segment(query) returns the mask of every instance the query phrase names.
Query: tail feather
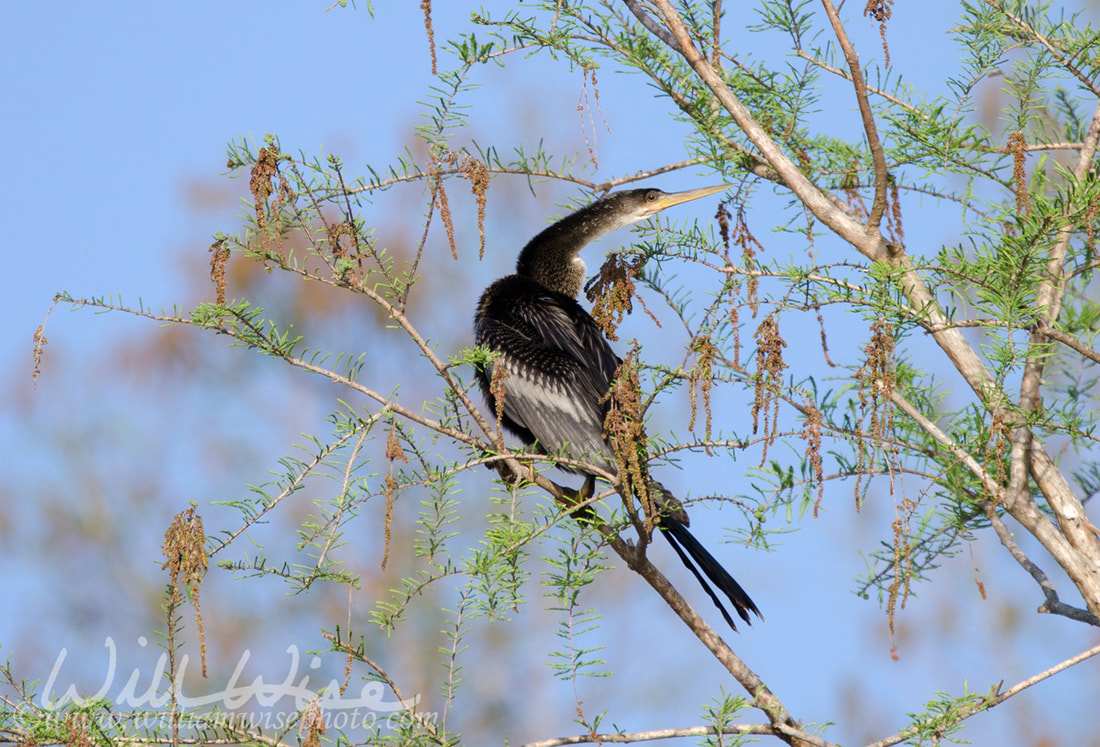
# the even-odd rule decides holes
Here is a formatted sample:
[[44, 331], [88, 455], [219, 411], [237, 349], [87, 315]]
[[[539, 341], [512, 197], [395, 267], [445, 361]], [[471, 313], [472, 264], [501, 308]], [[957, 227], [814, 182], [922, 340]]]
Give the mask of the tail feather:
[[662, 518], [660, 528], [685, 566], [692, 572], [732, 629], [736, 632], [737, 628], [721, 600], [712, 588], [707, 579], [727, 597], [740, 617], [751, 626], [750, 610], [763, 620], [763, 616], [752, 600], [737, 582], [691, 533], [685, 523], [674, 517], [666, 515]]

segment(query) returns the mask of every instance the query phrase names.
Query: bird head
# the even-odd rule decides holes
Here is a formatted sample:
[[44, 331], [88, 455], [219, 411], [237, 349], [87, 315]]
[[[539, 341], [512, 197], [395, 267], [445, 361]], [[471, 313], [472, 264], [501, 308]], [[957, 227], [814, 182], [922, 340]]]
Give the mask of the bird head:
[[583, 284], [586, 268], [579, 254], [586, 245], [609, 232], [644, 220], [670, 207], [703, 197], [727, 189], [729, 185], [724, 184], [679, 192], [668, 193], [652, 188], [628, 190], [612, 193], [571, 214], [544, 230], [530, 241], [521, 252], [517, 264], [517, 274], [533, 279], [548, 288], [573, 297], [577, 296]]
[[601, 201], [607, 203], [605, 212], [618, 218], [618, 227], [626, 226], [646, 219], [670, 207], [710, 195], [727, 189], [729, 185], [724, 184], [672, 193], [667, 193], [658, 189], [650, 188], [629, 190], [610, 194]]

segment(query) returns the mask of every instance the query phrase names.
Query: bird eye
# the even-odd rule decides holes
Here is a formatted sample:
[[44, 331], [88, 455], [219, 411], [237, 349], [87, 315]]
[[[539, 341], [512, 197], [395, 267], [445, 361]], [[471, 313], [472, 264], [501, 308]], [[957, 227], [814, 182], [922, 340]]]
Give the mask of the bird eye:
[[654, 190], [646, 192], [645, 199], [648, 202], [655, 202], [658, 198], [658, 192]]

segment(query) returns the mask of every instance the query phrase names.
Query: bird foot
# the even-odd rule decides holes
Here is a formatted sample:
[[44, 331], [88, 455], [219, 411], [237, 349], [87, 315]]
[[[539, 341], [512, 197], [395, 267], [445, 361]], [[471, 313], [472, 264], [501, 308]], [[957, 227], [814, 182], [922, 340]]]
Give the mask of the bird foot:
[[591, 498], [595, 492], [595, 475], [588, 475], [585, 480], [585, 481], [578, 494], [581, 501], [585, 501]]

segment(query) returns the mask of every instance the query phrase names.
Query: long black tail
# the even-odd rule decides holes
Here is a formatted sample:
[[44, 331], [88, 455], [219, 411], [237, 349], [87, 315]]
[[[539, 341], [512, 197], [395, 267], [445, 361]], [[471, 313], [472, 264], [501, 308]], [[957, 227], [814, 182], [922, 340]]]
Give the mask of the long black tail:
[[740, 617], [751, 626], [751, 620], [748, 613], [752, 611], [763, 620], [763, 616], [754, 603], [740, 585], [691, 533], [686, 525], [674, 517], [666, 515], [662, 517], [660, 527], [680, 559], [697, 579], [733, 630], [737, 628], [722, 602], [708, 583], [707, 579], [723, 592], [732, 604]]

